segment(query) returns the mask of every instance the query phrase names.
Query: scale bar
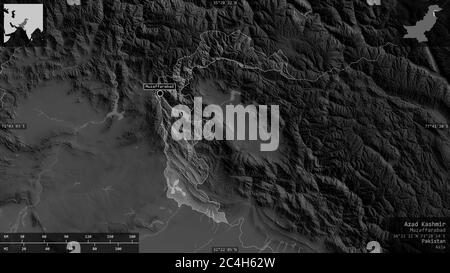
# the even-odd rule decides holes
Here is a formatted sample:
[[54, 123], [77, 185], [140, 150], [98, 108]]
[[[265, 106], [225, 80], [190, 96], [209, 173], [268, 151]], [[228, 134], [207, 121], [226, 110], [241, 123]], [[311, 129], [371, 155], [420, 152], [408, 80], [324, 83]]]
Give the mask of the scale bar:
[[[48, 244], [67, 244], [70, 242], [50, 242], [52, 241], [46, 242], [9, 242], [3, 241], [5, 242], [0, 242], [0, 245], [17, 244], [39, 244], [43, 245]], [[76, 243], [83, 244], [90, 244], [88, 245], [99, 244], [113, 245], [122, 244], [140, 244], [137, 242], [78, 242]]]

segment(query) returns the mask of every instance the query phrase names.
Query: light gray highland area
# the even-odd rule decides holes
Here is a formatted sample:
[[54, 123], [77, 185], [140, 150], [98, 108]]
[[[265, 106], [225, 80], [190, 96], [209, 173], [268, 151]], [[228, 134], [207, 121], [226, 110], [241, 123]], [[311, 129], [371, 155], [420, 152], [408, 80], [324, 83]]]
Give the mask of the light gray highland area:
[[67, 4], [71, 6], [76, 5], [81, 5], [81, 0], [67, 0]]
[[377, 5], [381, 5], [381, 0], [367, 0], [367, 4], [371, 6]]
[[428, 41], [427, 37], [425, 36], [425, 32], [427, 32], [431, 30], [434, 26], [436, 24], [437, 20], [436, 12], [438, 12], [442, 10], [438, 5], [433, 5], [429, 7], [428, 11], [423, 20], [417, 22], [415, 26], [404, 26], [408, 33], [403, 37], [406, 38], [415, 38], [420, 42], [424, 42]]

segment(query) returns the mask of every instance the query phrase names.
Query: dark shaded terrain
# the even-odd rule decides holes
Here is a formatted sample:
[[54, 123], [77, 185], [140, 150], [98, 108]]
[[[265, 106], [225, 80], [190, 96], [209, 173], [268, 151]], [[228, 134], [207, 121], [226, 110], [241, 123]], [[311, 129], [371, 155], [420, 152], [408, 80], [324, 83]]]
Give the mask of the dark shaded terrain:
[[[145, 234], [157, 234], [167, 222], [175, 200], [207, 215], [217, 221], [225, 216], [229, 224], [244, 219], [262, 239], [254, 244], [279, 251], [362, 252], [368, 241], [377, 240], [388, 250], [393, 249], [387, 224], [390, 217], [450, 216], [450, 133], [448, 128], [435, 129], [429, 124], [450, 124], [449, 47], [439, 39], [448, 40], [448, 5], [430, 35], [428, 45], [403, 40], [402, 25], [410, 25], [423, 16], [430, 1], [384, 1], [381, 7], [367, 5], [366, 1], [319, 0], [307, 1], [240, 1], [237, 6], [214, 7], [209, 1], [85, 1], [82, 7], [68, 7], [64, 1], [45, 0], [48, 20], [47, 48], [3, 49], [0, 54], [1, 63], [0, 86], [5, 92], [0, 117], [2, 121], [14, 121], [17, 109], [27, 101], [33, 100], [50, 109], [51, 99], [40, 101], [38, 89], [50, 83], [68, 87], [51, 88], [49, 97], [75, 97], [69, 102], [63, 102], [49, 115], [63, 121], [57, 124], [41, 121], [43, 132], [28, 131], [24, 137], [18, 137], [15, 131], [0, 130], [0, 203], [4, 209], [18, 204], [29, 207], [10, 214], [37, 230], [58, 231], [70, 229], [78, 231], [137, 230]], [[281, 128], [281, 146], [276, 153], [262, 153], [251, 148], [247, 143], [208, 141], [193, 143], [174, 142], [167, 134], [171, 126], [170, 107], [180, 103], [192, 105], [194, 96], [209, 96], [207, 103], [227, 102], [232, 91], [240, 92], [239, 103], [280, 104]], [[181, 96], [177, 98], [166, 96], [160, 101], [155, 95], [142, 91], [142, 82], [176, 82]], [[170, 194], [171, 179], [176, 180], [186, 196]], [[100, 123], [107, 113], [125, 113], [122, 121], [117, 114]], [[34, 116], [22, 109], [22, 117]], [[71, 184], [79, 182], [82, 187], [74, 189]], [[106, 197], [110, 184], [115, 190]], [[164, 203], [165, 211], [158, 209]]]

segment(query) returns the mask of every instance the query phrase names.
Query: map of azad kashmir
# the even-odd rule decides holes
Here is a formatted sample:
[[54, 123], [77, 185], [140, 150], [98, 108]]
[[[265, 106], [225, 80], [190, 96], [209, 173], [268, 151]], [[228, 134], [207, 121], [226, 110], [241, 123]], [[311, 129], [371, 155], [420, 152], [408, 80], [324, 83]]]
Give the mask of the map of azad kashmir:
[[450, 211], [450, 1], [444, 0], [288, 0], [284, 1], [214, 0], [6, 0], [1, 2], [0, 89], [0, 252], [50, 252], [305, 253], [432, 253], [449, 251], [447, 236]]

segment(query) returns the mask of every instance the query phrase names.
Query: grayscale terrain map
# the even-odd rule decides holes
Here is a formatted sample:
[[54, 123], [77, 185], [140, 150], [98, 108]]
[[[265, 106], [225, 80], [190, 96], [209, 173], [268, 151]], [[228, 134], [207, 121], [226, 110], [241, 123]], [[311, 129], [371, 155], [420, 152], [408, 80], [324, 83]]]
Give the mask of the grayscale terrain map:
[[[423, 246], [392, 239], [391, 220], [399, 218], [450, 218], [450, 1], [426, 0], [254, 0], [221, 1], [205, 0], [65, 0], [23, 1], [6, 1], [3, 11], [3, 36], [10, 34], [0, 47], [0, 233], [29, 232], [137, 232], [140, 237], [139, 252], [211, 252], [212, 247], [236, 247], [241, 252], [285, 253], [366, 252], [369, 241], [379, 242], [385, 252], [424, 252]], [[180, 104], [194, 110], [194, 98], [202, 97], [203, 106], [249, 105], [279, 107], [279, 146], [274, 151], [262, 151], [262, 140], [214, 139], [173, 139], [174, 107]], [[12, 20], [12, 9], [7, 4], [42, 3], [42, 14], [43, 25], [30, 28], [21, 25], [23, 16], [17, 10]], [[144, 89], [145, 83], [174, 84], [172, 92]], [[203, 116], [198, 123], [202, 126], [209, 120]], [[252, 134], [247, 127], [243, 135]]]

